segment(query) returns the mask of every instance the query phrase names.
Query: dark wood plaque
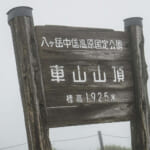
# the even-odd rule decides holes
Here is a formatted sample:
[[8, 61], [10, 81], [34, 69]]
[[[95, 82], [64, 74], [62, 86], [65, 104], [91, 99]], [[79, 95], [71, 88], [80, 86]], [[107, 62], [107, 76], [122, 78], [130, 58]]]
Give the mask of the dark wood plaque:
[[[55, 122], [62, 119], [53, 119], [59, 114], [63, 115], [67, 112], [74, 112], [73, 114], [65, 115], [68, 116], [67, 122], [71, 118], [73, 118], [72, 121], [75, 122], [74, 118], [78, 118], [78, 109], [73, 107], [87, 107], [91, 106], [92, 108], [88, 109], [91, 113], [94, 108], [96, 104], [96, 109], [101, 108], [101, 110], [110, 110], [118, 105], [118, 108], [123, 105], [124, 116], [121, 120], [126, 120], [131, 112], [130, 105], [128, 109], [124, 109], [133, 102], [133, 81], [132, 76], [131, 57], [129, 45], [129, 38], [127, 33], [118, 31], [99, 29], [94, 29], [54, 26], [38, 26], [35, 28], [38, 44], [41, 64], [47, 105], [48, 111], [50, 115], [49, 116], [50, 120]], [[113, 113], [108, 113], [108, 117], [112, 117], [118, 118], [114, 109]], [[84, 112], [83, 108], [79, 108]], [[81, 117], [81, 121], [82, 119], [85, 117]], [[75, 113], [77, 116], [74, 117]], [[96, 113], [100, 113], [99, 111]], [[105, 118], [105, 116], [101, 115]]]

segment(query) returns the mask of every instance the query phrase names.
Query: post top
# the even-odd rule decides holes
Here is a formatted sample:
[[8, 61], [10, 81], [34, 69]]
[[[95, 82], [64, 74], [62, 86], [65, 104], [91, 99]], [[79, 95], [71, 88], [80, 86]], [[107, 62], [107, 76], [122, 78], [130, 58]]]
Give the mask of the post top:
[[128, 27], [134, 25], [138, 25], [142, 27], [143, 26], [142, 22], [143, 18], [141, 17], [133, 17], [125, 19], [124, 18], [124, 23], [125, 27]]
[[11, 9], [7, 12], [8, 18], [8, 22], [14, 18], [18, 16], [25, 16], [32, 17], [32, 8], [30, 7], [24, 6], [20, 6], [22, 7], [16, 7]]

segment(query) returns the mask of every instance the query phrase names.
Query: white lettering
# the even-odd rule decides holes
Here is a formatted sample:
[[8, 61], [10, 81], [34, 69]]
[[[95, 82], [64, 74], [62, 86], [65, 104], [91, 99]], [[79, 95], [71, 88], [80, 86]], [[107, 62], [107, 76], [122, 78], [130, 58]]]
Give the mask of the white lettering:
[[82, 39], [74, 38], [70, 38], [64, 37], [66, 38], [59, 37], [55, 37], [53, 41], [51, 39], [49, 42], [45, 36], [42, 36], [41, 48], [42, 46], [43, 48], [45, 44], [46, 47], [53, 47], [55, 46], [57, 48], [62, 48], [64, 47], [68, 49], [69, 48], [76, 48], [74, 49], [78, 48], [87, 49], [87, 48], [92, 49], [97, 49], [114, 50], [123, 50], [123, 44], [122, 40], [114, 40], [110, 39], [108, 40], [102, 39], [104, 40], [96, 39]]
[[73, 82], [79, 82], [77, 83], [82, 82], [80, 83], [85, 82], [87, 81], [86, 75], [86, 72], [83, 72], [83, 78], [82, 80], [81, 75], [80, 66], [78, 64], [77, 69], [78, 75], [78, 79], [76, 79], [75, 74], [75, 72], [72, 72], [73, 76]]
[[98, 67], [98, 79], [96, 79], [96, 74], [97, 73], [93, 72], [93, 76], [94, 82], [106, 82], [106, 74], [107, 73], [103, 72], [103, 80], [101, 77], [100, 65], [98, 65], [97, 69]]
[[113, 82], [124, 82], [125, 81], [125, 77], [124, 70], [123, 66], [115, 67], [117, 66], [112, 66], [112, 68], [114, 72], [114, 78]]
[[58, 83], [62, 82], [60, 81], [65, 81], [64, 76], [64, 69], [63, 71], [64, 66], [63, 66], [53, 65], [55, 66], [50, 66], [51, 74], [51, 78], [52, 76], [51, 81], [56, 81]]
[[73, 102], [73, 96], [71, 95], [66, 95], [66, 101], [70, 104], [74, 103]]
[[42, 39], [41, 47], [43, 47], [45, 44], [48, 48], [49, 46], [48, 42], [45, 36], [43, 36]]

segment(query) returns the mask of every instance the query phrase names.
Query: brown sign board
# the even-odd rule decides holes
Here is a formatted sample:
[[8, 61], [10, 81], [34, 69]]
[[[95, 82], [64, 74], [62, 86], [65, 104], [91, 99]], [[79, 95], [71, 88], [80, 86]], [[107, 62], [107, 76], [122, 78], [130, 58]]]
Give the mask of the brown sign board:
[[[68, 121], [72, 125], [79, 124], [77, 123], [83, 124], [103, 121], [108, 122], [114, 120], [120, 121], [123, 120], [128, 120], [131, 115], [132, 109], [131, 104], [134, 100], [133, 95], [133, 85], [131, 61], [131, 51], [129, 45], [129, 40], [128, 33], [110, 30], [99, 29], [66, 27], [56, 26], [36, 26], [35, 28], [42, 69], [43, 81], [45, 90], [46, 102], [49, 114], [48, 120], [50, 120], [50, 126], [64, 126]], [[98, 115], [98, 117], [94, 117]]]
[[57, 26], [34, 26], [33, 22], [32, 11], [31, 7], [17, 7], [8, 11], [8, 20], [12, 33], [20, 88], [28, 138], [28, 145], [30, 150], [52, 150], [48, 135], [50, 127], [55, 127], [71, 125], [77, 125], [95, 123], [100, 123], [129, 120], [131, 126], [132, 148], [134, 150], [149, 150], [149, 136], [149, 105], [147, 89], [147, 82], [148, 76], [147, 71], [147, 67], [144, 55], [144, 44], [142, 18], [138, 17], [129, 18], [124, 20], [125, 31], [123, 32], [103, 29], [80, 28]]

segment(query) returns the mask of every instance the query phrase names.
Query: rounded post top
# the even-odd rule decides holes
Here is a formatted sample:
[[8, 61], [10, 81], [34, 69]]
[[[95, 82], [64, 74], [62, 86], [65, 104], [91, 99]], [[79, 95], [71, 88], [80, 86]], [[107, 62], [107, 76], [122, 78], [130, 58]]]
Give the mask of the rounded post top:
[[126, 28], [133, 25], [138, 25], [142, 27], [143, 26], [142, 22], [143, 18], [139, 17], [133, 17], [125, 19], [124, 18], [124, 22], [125, 28]]
[[13, 8], [7, 12], [8, 18], [8, 22], [14, 18], [18, 16], [25, 16], [32, 17], [32, 8], [30, 7], [24, 6], [20, 6], [22, 7], [17, 7]]

